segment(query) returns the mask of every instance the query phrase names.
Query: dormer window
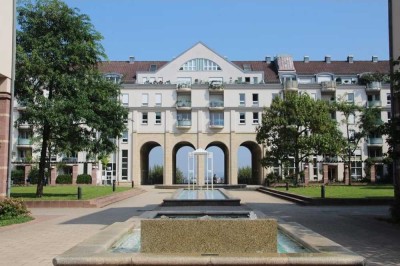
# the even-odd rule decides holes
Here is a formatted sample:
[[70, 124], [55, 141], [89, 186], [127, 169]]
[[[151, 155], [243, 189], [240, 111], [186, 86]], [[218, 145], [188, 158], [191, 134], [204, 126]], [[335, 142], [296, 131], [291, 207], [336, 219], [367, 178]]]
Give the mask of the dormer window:
[[243, 70], [246, 71], [252, 71], [251, 65], [249, 64], [243, 64]]
[[330, 81], [334, 80], [334, 75], [330, 73], [319, 73], [321, 74], [317, 74], [316, 77], [317, 83], [321, 83], [323, 82]]
[[105, 79], [111, 82], [117, 84], [118, 82], [119, 84], [122, 78], [122, 75], [117, 73], [109, 73], [104, 75]]
[[149, 70], [151, 72], [155, 72], [157, 69], [157, 65], [153, 64], [151, 64]]
[[202, 58], [194, 58], [196, 59], [192, 59], [184, 63], [179, 69], [181, 71], [218, 71], [222, 70], [220, 66], [213, 61], [208, 59]]

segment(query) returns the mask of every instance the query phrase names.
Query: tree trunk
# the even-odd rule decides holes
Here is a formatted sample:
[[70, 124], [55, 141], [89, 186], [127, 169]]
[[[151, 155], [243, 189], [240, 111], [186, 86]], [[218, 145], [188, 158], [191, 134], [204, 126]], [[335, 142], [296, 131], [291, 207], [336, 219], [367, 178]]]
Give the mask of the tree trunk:
[[43, 188], [45, 176], [46, 157], [47, 149], [47, 144], [49, 139], [50, 133], [50, 128], [47, 122], [44, 123], [42, 138], [42, 142], [40, 158], [39, 165], [39, 174], [37, 186], [36, 197], [40, 198], [43, 194]]

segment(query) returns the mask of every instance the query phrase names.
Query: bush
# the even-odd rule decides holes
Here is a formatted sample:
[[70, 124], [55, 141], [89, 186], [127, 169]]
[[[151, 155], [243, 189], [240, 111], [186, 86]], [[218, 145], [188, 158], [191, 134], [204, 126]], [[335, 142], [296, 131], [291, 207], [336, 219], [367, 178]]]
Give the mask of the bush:
[[63, 175], [58, 175], [56, 179], [56, 184], [72, 184], [72, 176], [67, 174], [61, 174]]
[[[28, 182], [31, 184], [36, 184], [38, 183], [39, 175], [39, 169], [37, 167], [33, 167], [29, 173], [28, 176]], [[48, 173], [49, 172], [45, 172], [45, 175], [47, 181]]]
[[13, 198], [3, 198], [5, 199], [0, 200], [0, 219], [8, 219], [20, 216], [28, 216], [31, 214], [30, 213], [25, 204], [22, 200]]
[[81, 174], [77, 176], [77, 180], [76, 183], [79, 184], [91, 184], [92, 182], [92, 177], [90, 175], [86, 174]]
[[11, 171], [11, 178], [13, 182], [13, 184], [24, 184], [25, 182], [24, 183], [25, 174], [24, 170], [20, 169], [16, 169]]

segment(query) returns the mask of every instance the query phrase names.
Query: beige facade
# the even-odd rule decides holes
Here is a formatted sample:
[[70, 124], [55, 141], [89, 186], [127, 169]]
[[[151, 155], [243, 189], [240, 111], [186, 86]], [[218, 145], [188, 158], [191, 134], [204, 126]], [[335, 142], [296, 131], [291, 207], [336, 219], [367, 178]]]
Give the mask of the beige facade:
[[13, 44], [14, 12], [14, 1], [10, 0], [5, 0], [1, 2], [0, 15], [0, 53], [1, 57], [0, 64], [0, 136], [0, 197], [6, 196], [8, 183], [7, 181], [9, 160], [9, 126], [11, 117], [10, 113], [11, 99], [12, 77]]

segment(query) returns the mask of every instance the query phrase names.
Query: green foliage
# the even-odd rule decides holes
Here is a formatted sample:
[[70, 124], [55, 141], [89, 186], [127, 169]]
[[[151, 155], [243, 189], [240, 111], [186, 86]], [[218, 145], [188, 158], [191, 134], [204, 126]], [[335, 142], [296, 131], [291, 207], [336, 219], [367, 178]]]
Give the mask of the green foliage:
[[61, 174], [63, 175], [58, 175], [56, 179], [56, 184], [72, 184], [72, 176], [67, 174]]
[[263, 166], [269, 166], [280, 165], [290, 161], [290, 157], [294, 159], [295, 167], [295, 182], [300, 175], [299, 166], [300, 162], [312, 155], [319, 154], [334, 154], [344, 146], [342, 134], [338, 129], [335, 121], [331, 119], [330, 114], [332, 107], [325, 101], [311, 99], [308, 94], [286, 93], [284, 99], [277, 97], [273, 99], [271, 106], [265, 109], [262, 118], [262, 124], [257, 129], [257, 143], [266, 145], [267, 149], [261, 162]]
[[365, 85], [370, 84], [370, 83], [375, 81], [380, 82], [389, 82], [390, 79], [388, 75], [383, 73], [375, 72], [373, 73], [368, 73], [364, 74], [359, 78], [359, 82], [361, 85]]
[[163, 166], [161, 165], [155, 165], [150, 169], [149, 174], [150, 183], [155, 184], [162, 184], [163, 182]]
[[258, 180], [254, 180], [252, 176], [252, 168], [249, 166], [245, 167], [242, 167], [238, 169], [238, 180], [239, 184], [257, 184], [258, 182]]
[[92, 182], [92, 177], [90, 175], [86, 174], [81, 174], [77, 176], [77, 180], [76, 183], [79, 184], [91, 184]]
[[176, 183], [178, 184], [182, 184], [184, 180], [184, 175], [182, 171], [178, 168], [176, 168]]
[[[15, 124], [26, 123], [32, 124], [36, 135], [41, 137], [39, 170], [40, 176], [44, 176], [45, 161], [48, 154], [48, 148], [57, 151], [70, 152], [84, 150], [92, 154], [108, 154], [115, 150], [115, 142], [111, 139], [121, 135], [125, 128], [123, 118], [128, 113], [118, 100], [120, 92], [120, 85], [114, 84], [105, 80], [97, 68], [99, 61], [106, 57], [100, 42], [103, 38], [94, 28], [88, 16], [79, 13], [77, 9], [71, 9], [64, 3], [58, 0], [39, 0], [35, 1], [23, 1], [17, 8], [17, 19], [18, 23], [17, 32], [15, 95], [18, 101], [24, 103], [26, 108]], [[43, 180], [39, 179], [37, 190], [37, 197], [41, 196], [43, 192]]]
[[7, 219], [16, 217], [21, 216], [29, 216], [30, 213], [25, 204], [22, 200], [18, 199], [10, 198], [3, 198], [5, 199], [0, 199], [0, 219]]
[[38, 183], [39, 175], [39, 169], [36, 167], [32, 167], [28, 175], [28, 182], [31, 184], [36, 184]]
[[25, 175], [24, 170], [20, 169], [15, 169], [11, 171], [11, 177], [14, 185], [17, 184], [24, 184], [25, 182]]

